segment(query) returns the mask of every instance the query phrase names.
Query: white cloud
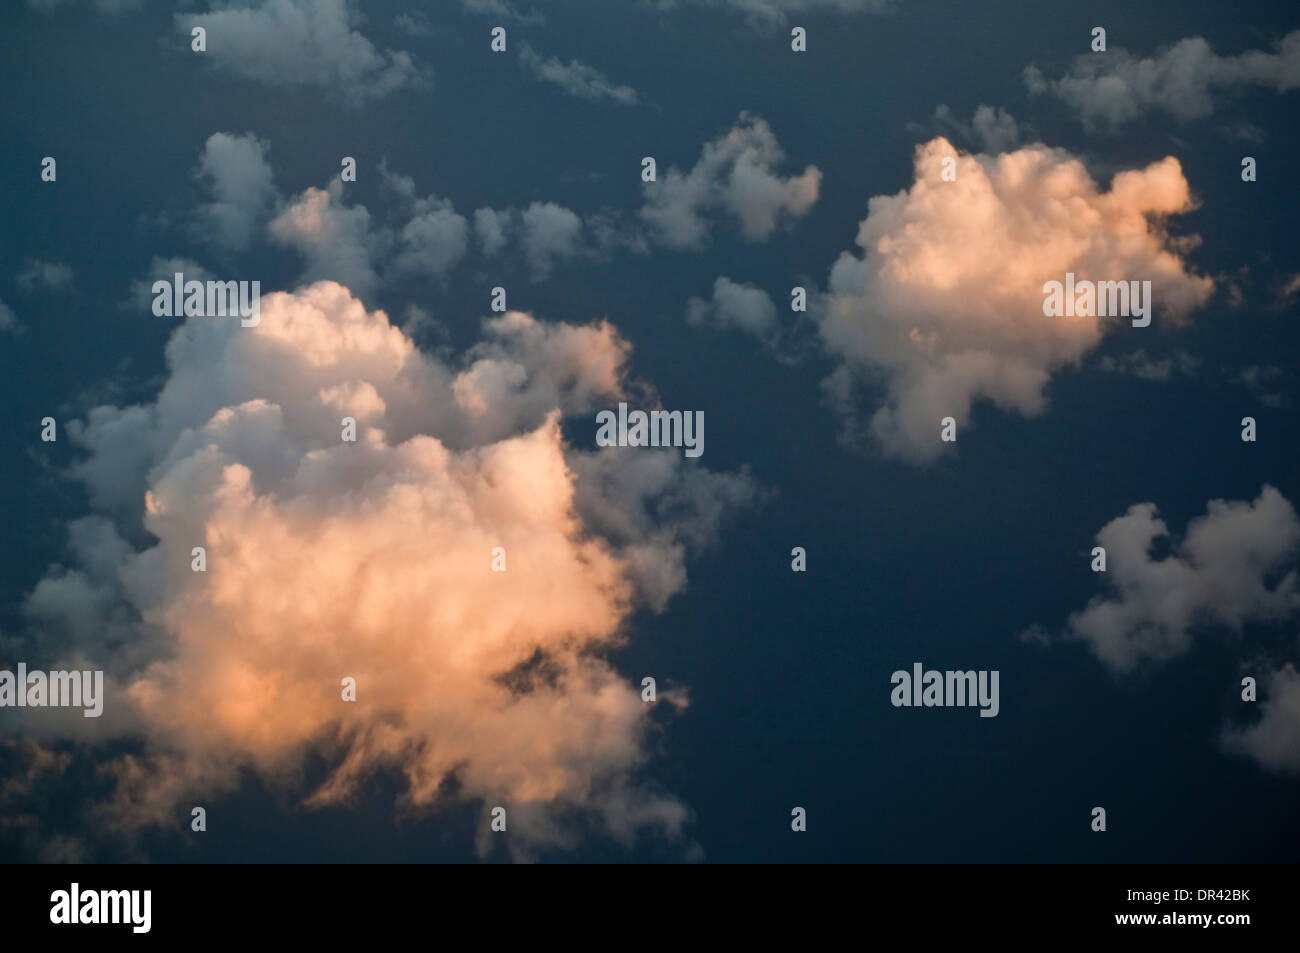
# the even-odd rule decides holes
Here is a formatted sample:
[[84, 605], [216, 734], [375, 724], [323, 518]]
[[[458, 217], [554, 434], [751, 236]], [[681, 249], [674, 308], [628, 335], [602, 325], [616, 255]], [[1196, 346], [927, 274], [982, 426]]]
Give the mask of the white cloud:
[[[978, 398], [1032, 417], [1044, 411], [1046, 385], [1056, 368], [1076, 362], [1097, 344], [1108, 326], [1102, 318], [1045, 318], [1042, 285], [1072, 272], [1081, 280], [1151, 280], [1156, 319], [1177, 319], [1208, 299], [1213, 281], [1193, 274], [1167, 240], [1159, 219], [1190, 209], [1192, 200], [1178, 160], [1171, 158], [1116, 175], [1108, 191], [1100, 191], [1080, 161], [1063, 150], [1034, 145], [997, 156], [958, 154], [947, 140], [938, 138], [917, 147], [913, 186], [893, 196], [874, 196], [856, 237], [863, 256], [844, 252], [831, 268], [827, 298], [819, 304], [821, 334], [826, 348], [843, 362], [826, 384], [828, 395], [845, 416], [850, 437], [854, 436], [854, 391], [862, 383], [884, 382], [887, 398], [870, 420], [869, 431], [888, 453], [916, 462], [931, 461], [953, 445], [940, 442], [940, 419], [950, 416], [963, 425]], [[955, 159], [956, 182], [941, 179], [943, 159]]]
[[177, 273], [183, 274], [185, 281], [195, 280], [202, 282], [213, 280], [215, 276], [198, 262], [184, 257], [168, 257], [154, 256], [144, 275], [131, 283], [129, 299], [123, 303], [122, 308], [136, 310], [140, 315], [153, 317], [152, 306], [155, 296], [152, 290], [155, 281], [165, 281], [171, 286]]
[[72, 283], [73, 271], [67, 264], [49, 262], [37, 259], [29, 259], [27, 267], [16, 276], [16, 284], [22, 291], [29, 293], [37, 289], [57, 291], [65, 290]]
[[1200, 361], [1184, 351], [1175, 351], [1170, 356], [1158, 359], [1149, 357], [1144, 348], [1138, 348], [1131, 352], [1115, 357], [1107, 355], [1098, 360], [1098, 368], [1106, 372], [1127, 375], [1154, 382], [1168, 382], [1179, 374], [1189, 376], [1193, 374], [1200, 365]]
[[[310, 186], [269, 224], [269, 232], [277, 242], [295, 248], [304, 256], [307, 266], [301, 281], [306, 282], [323, 279], [340, 281], [364, 296], [372, 294], [379, 281], [372, 261], [386, 249], [386, 236], [371, 233], [369, 211], [362, 205], [345, 206], [342, 200], [343, 188], [340, 180], [334, 179], [325, 190]], [[417, 232], [415, 240], [423, 237]]]
[[260, 7], [226, 8], [200, 14], [182, 13], [174, 15], [178, 29], [188, 35], [194, 26], [205, 28], [207, 51], [202, 56], [217, 68], [271, 87], [318, 87], [337, 100], [354, 107], [385, 96], [399, 89], [423, 84], [424, 77], [406, 51], [378, 51], [366, 37], [352, 28], [355, 18], [345, 0], [267, 0]]
[[1230, 728], [1224, 731], [1224, 743], [1228, 750], [1247, 755], [1268, 769], [1300, 775], [1300, 674], [1294, 665], [1288, 664], [1261, 679], [1259, 705], [1262, 715], [1257, 722], [1244, 728]]
[[551, 202], [533, 202], [521, 213], [523, 249], [532, 269], [534, 277], [538, 279], [546, 277], [556, 262], [574, 257], [581, 252], [582, 221], [577, 214], [568, 209]]
[[520, 62], [538, 79], [555, 85], [574, 96], [590, 100], [608, 100], [624, 105], [636, 105], [639, 100], [637, 92], [630, 87], [613, 83], [604, 74], [592, 67], [573, 59], [566, 64], [556, 58], [544, 58], [535, 52], [527, 43], [521, 47]]
[[145, 0], [27, 0], [27, 6], [32, 9], [45, 14], [50, 14], [64, 8], [73, 8], [88, 7], [98, 13], [112, 16], [134, 11], [141, 8]]
[[499, 253], [506, 246], [514, 215], [513, 210], [497, 210], [485, 207], [474, 211], [474, 228], [484, 256], [490, 258]]
[[[748, 476], [712, 474], [670, 451], [579, 450], [565, 445], [559, 419], [624, 398], [627, 346], [611, 325], [546, 324], [518, 311], [485, 322], [483, 339], [454, 366], [420, 352], [403, 333], [335, 282], [322, 282], [295, 292], [265, 295], [258, 326], [193, 317], [178, 327], [167, 347], [168, 380], [155, 401], [142, 407], [99, 407], [74, 437], [91, 455], [80, 473], [98, 500], [110, 484], [124, 484], [142, 497], [150, 547], [138, 551], [101, 518], [81, 522], [73, 534], [74, 569], [53, 568], [28, 601], [28, 617], [58, 645], [68, 640], [110, 671], [114, 730], [142, 746], [138, 754], [113, 758], [107, 770], [116, 787], [108, 820], [128, 827], [163, 822], [197, 792], [218, 797], [247, 769], [317, 805], [342, 803], [376, 772], [395, 772], [405, 780], [404, 803], [418, 809], [440, 802], [443, 781], [454, 776], [464, 797], [510, 811], [510, 849], [518, 854], [574, 844], [573, 812], [598, 819], [607, 835], [626, 844], [646, 826], [680, 839], [690, 810], [637, 780], [655, 730], [635, 680], [621, 677], [603, 655], [627, 636], [626, 620], [638, 604], [659, 609], [685, 583], [685, 558], [715, 538], [722, 513], [757, 498]], [[328, 778], [314, 791], [301, 791], [301, 767], [313, 752], [331, 766]], [[357, 443], [339, 440], [344, 414], [359, 422]], [[207, 573], [190, 571], [193, 545], [207, 547]], [[357, 679], [357, 702], [339, 699], [343, 676]], [[506, 547], [507, 572], [491, 572], [491, 550]]]
[[833, 13], [848, 14], [885, 12], [893, 6], [893, 0], [659, 0], [658, 7], [666, 10], [689, 4], [717, 6], [728, 6], [744, 14], [755, 25], [768, 27], [786, 22], [788, 15], [806, 13]]
[[1001, 107], [996, 108], [982, 104], [977, 107], [971, 120], [967, 122], [957, 117], [947, 105], [941, 104], [936, 109], [931, 125], [940, 134], [950, 138], [956, 138], [985, 152], [994, 154], [1011, 151], [1020, 144], [1022, 137], [1021, 127], [1011, 114]]
[[1072, 107], [1088, 127], [1107, 126], [1113, 128], [1134, 120], [1149, 110], [1161, 110], [1183, 121], [1211, 116], [1220, 95], [1252, 87], [1269, 88], [1281, 93], [1300, 87], [1300, 29], [1278, 40], [1275, 52], [1249, 51], [1233, 56], [1218, 56], [1203, 37], [1186, 38], [1148, 58], [1138, 58], [1119, 48], [1102, 53], [1086, 53], [1077, 57], [1069, 75], [1050, 81], [1033, 65], [1025, 69], [1025, 81], [1030, 93], [1051, 93]]
[[715, 282], [711, 299], [690, 298], [687, 307], [687, 322], [697, 325], [711, 325], [721, 328], [736, 327], [770, 345], [775, 344], [781, 332], [774, 303], [766, 292], [754, 285], [737, 283], [724, 276], [719, 276]]
[[658, 242], [670, 248], [700, 248], [706, 241], [719, 216], [738, 222], [743, 239], [755, 242], [766, 240], [780, 226], [804, 215], [817, 200], [821, 174], [815, 166], [808, 166], [801, 175], [783, 178], [774, 171], [784, 160], [784, 155], [767, 122], [743, 112], [733, 128], [705, 145], [695, 167], [684, 173], [675, 168], [657, 170], [659, 181], [642, 183], [645, 203], [639, 213]]
[[272, 169], [265, 159], [267, 145], [252, 134], [237, 136], [219, 132], [210, 136], [205, 145], [197, 174], [211, 191], [214, 201], [199, 208], [198, 213], [208, 230], [203, 234], [227, 249], [241, 250], [247, 246], [276, 198]]
[[1280, 620], [1300, 610], [1300, 596], [1295, 557], [1300, 538], [1300, 521], [1293, 506], [1274, 488], [1266, 485], [1255, 502], [1210, 501], [1205, 515], [1190, 522], [1182, 539], [1164, 559], [1152, 558], [1155, 543], [1170, 536], [1153, 503], [1137, 504], [1097, 532], [1097, 543], [1107, 551], [1107, 573], [1098, 576], [1112, 589], [1114, 595], [1094, 597], [1082, 611], [1071, 614], [1067, 624], [1067, 636], [1083, 641], [1101, 659], [1118, 670], [1129, 670], [1144, 660], [1165, 660], [1187, 652], [1195, 629], [1209, 625], [1238, 632], [1246, 622]]
[[22, 326], [12, 309], [2, 301], [0, 301], [0, 333], [18, 333], [22, 330]]

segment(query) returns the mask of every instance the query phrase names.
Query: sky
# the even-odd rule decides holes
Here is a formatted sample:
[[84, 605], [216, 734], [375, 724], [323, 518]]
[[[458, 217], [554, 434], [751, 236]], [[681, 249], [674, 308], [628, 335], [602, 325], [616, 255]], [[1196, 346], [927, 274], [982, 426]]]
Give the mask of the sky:
[[[915, 0], [444, 0], [440, 2], [24, 0], [0, 14], [0, 93], [7, 129], [0, 189], [0, 359], [7, 412], [0, 500], [0, 669], [102, 672], [103, 711], [7, 704], [0, 671], [0, 858], [26, 862], [1286, 862], [1300, 843], [1300, 534], [1296, 384], [1300, 251], [1294, 228], [1300, 19], [1290, 3], [1259, 4], [1246, 19], [1225, 3], [968, 3]], [[896, 674], [928, 670], [997, 673], [997, 707], [899, 704]], [[599, 415], [621, 406], [704, 421], [699, 446], [609, 446]], [[1050, 313], [1048, 282], [1137, 282], [1149, 314]], [[242, 315], [162, 313], [176, 272], [187, 281], [248, 283], [258, 307]]]

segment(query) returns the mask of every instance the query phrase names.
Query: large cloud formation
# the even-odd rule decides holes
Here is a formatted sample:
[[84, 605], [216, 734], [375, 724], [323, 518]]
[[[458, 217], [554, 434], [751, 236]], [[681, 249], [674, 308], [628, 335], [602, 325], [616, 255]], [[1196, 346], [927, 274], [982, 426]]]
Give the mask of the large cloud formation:
[[[1080, 161], [1065, 151], [1037, 144], [996, 156], [958, 154], [942, 136], [917, 147], [914, 185], [896, 195], [873, 197], [857, 235], [862, 257], [845, 251], [832, 267], [820, 325], [825, 346], [843, 362], [827, 383], [828, 393], [854, 433], [854, 391], [862, 379], [884, 380], [888, 398], [870, 420], [869, 430], [887, 452], [914, 462], [927, 462], [941, 454], [940, 420], [947, 415], [964, 424], [976, 398], [1031, 416], [1045, 409], [1045, 386], [1055, 368], [1077, 361], [1099, 342], [1108, 325], [1097, 317], [1045, 318], [1042, 285], [1072, 272], [1081, 280], [1151, 280], [1157, 317], [1178, 318], [1205, 301], [1212, 291], [1212, 279], [1192, 274], [1159, 225], [1159, 218], [1189, 210], [1192, 201], [1179, 162], [1173, 157], [1115, 176], [1108, 191], [1100, 190]], [[945, 158], [955, 159], [956, 181], [944, 181], [941, 174]]]
[[[565, 444], [560, 420], [625, 397], [626, 345], [611, 325], [546, 324], [517, 311], [486, 321], [482, 340], [455, 367], [424, 354], [380, 312], [368, 311], [344, 286], [327, 280], [296, 291], [264, 296], [257, 327], [221, 318], [189, 317], [167, 344], [168, 379], [155, 403], [98, 409], [74, 432], [92, 461], [79, 471], [100, 499], [134, 491], [142, 503], [146, 546], [130, 546], [111, 520], [96, 515], [73, 525], [74, 566], [53, 569], [28, 600], [27, 613], [48, 652], [107, 669], [109, 689], [103, 724], [58, 728], [134, 739], [139, 750], [108, 765], [116, 793], [106, 816], [119, 825], [179, 825], [186, 797], [215, 796], [236, 786], [240, 770], [255, 770], [267, 783], [297, 790], [309, 753], [323, 756], [332, 770], [306, 800], [313, 805], [343, 802], [378, 772], [401, 775], [408, 807], [432, 806], [453, 779], [462, 796], [509, 811], [509, 846], [517, 854], [572, 843], [573, 831], [561, 821], [577, 808], [599, 818], [609, 836], [627, 843], [644, 827], [678, 838], [690, 811], [637, 778], [654, 727], [638, 683], [616, 673], [600, 654], [626, 637], [626, 619], [639, 605], [659, 609], [685, 582], [685, 557], [714, 537], [722, 511], [751, 501], [756, 489], [745, 475], [711, 474], [670, 450], [579, 451]], [[206, 547], [206, 572], [191, 570], [194, 546]], [[344, 416], [357, 421], [356, 442], [340, 439]], [[356, 702], [340, 698], [344, 677], [356, 678]], [[505, 549], [506, 571], [491, 568], [496, 546]], [[43, 712], [26, 712], [29, 735]]]
[[1117, 127], [1151, 110], [1165, 111], [1181, 121], [1203, 118], [1213, 114], [1216, 95], [1255, 86], [1270, 88], [1280, 93], [1300, 88], [1300, 29], [1278, 40], [1275, 52], [1249, 51], [1233, 56], [1216, 55], [1208, 42], [1200, 37], [1186, 38], [1148, 58], [1138, 58], [1121, 49], [1079, 55], [1067, 75], [1050, 81], [1033, 65], [1025, 69], [1025, 81], [1030, 93], [1051, 93], [1072, 107], [1087, 127]]
[[[1070, 615], [1060, 639], [1082, 642], [1102, 661], [1117, 672], [1130, 672], [1141, 664], [1171, 660], [1190, 651], [1195, 635], [1214, 632], [1241, 634], [1249, 624], [1290, 626], [1300, 612], [1300, 520], [1292, 503], [1274, 488], [1265, 484], [1255, 501], [1210, 500], [1205, 515], [1190, 521], [1181, 540], [1174, 540], [1152, 503], [1139, 503], [1098, 531], [1096, 542], [1106, 550], [1107, 571], [1100, 575], [1110, 593], [1092, 598], [1083, 609]], [[1260, 719], [1247, 727], [1225, 729], [1224, 739], [1228, 748], [1251, 756], [1266, 767], [1300, 773], [1300, 678], [1291, 662], [1261, 677]], [[1054, 640], [1037, 626], [1025, 634], [1032, 641]], [[1158, 559], [1152, 552], [1162, 542], [1168, 542], [1168, 554]]]

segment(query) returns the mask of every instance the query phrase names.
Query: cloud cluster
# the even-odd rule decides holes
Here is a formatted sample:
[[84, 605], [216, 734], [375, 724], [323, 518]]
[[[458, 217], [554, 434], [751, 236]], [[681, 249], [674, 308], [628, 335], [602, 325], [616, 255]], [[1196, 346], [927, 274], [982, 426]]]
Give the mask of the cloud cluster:
[[1087, 644], [1099, 658], [1117, 669], [1128, 670], [1145, 660], [1166, 660], [1188, 651], [1194, 629], [1207, 625], [1237, 631], [1250, 621], [1283, 619], [1300, 609], [1300, 581], [1295, 568], [1296, 549], [1300, 542], [1300, 521], [1293, 506], [1274, 488], [1266, 485], [1255, 502], [1210, 501], [1205, 515], [1190, 522], [1183, 537], [1170, 554], [1160, 560], [1152, 556], [1152, 548], [1171, 534], [1152, 503], [1139, 503], [1098, 531], [1097, 542], [1107, 552], [1107, 572], [1103, 578], [1114, 590], [1113, 595], [1096, 597], [1081, 611], [1069, 616], [1067, 634]]
[[[1240, 634], [1248, 624], [1292, 625], [1300, 611], [1300, 520], [1292, 503], [1273, 487], [1265, 485], [1255, 501], [1209, 501], [1206, 514], [1191, 521], [1181, 539], [1175, 540], [1152, 503], [1139, 503], [1098, 531], [1096, 542], [1106, 550], [1106, 572], [1098, 576], [1109, 590], [1069, 616], [1063, 634], [1055, 638], [1036, 626], [1024, 634], [1031, 641], [1050, 642], [1062, 639], [1081, 642], [1114, 671], [1129, 672], [1146, 662], [1166, 661], [1188, 653], [1197, 634], [1216, 631]], [[1261, 677], [1260, 719], [1247, 727], [1224, 729], [1224, 745], [1273, 769], [1300, 773], [1300, 676], [1289, 662]], [[1153, 551], [1164, 548], [1168, 553], [1160, 558]]]
[[[820, 316], [820, 332], [827, 350], [843, 362], [826, 384], [828, 396], [845, 417], [850, 436], [857, 430], [854, 393], [863, 381], [884, 383], [887, 399], [870, 420], [869, 431], [888, 453], [916, 462], [933, 460], [949, 445], [939, 442], [940, 420], [947, 415], [964, 424], [977, 398], [1032, 416], [1046, 407], [1045, 388], [1054, 370], [1077, 361], [1097, 344], [1109, 325], [1097, 317], [1045, 318], [1042, 285], [1072, 272], [1081, 281], [1151, 280], [1156, 316], [1177, 319], [1208, 299], [1213, 280], [1193, 274], [1161, 227], [1160, 219], [1191, 208], [1188, 184], [1175, 157], [1115, 175], [1109, 190], [1101, 190], [1078, 159], [1064, 151], [1036, 144], [996, 156], [960, 154], [941, 136], [917, 147], [914, 185], [894, 195], [873, 197], [857, 235], [862, 257], [845, 251], [833, 265]], [[944, 160], [954, 161], [955, 181], [943, 180]]]
[[1218, 56], [1203, 37], [1186, 38], [1148, 58], [1138, 58], [1121, 49], [1079, 55], [1067, 75], [1050, 81], [1033, 65], [1025, 69], [1025, 83], [1032, 94], [1050, 93], [1072, 107], [1087, 127], [1117, 127], [1151, 110], [1161, 110], [1183, 121], [1207, 117], [1214, 111], [1216, 94], [1254, 87], [1270, 88], [1280, 93], [1300, 88], [1300, 29], [1277, 41], [1275, 52], [1249, 51], [1233, 56]]
[[195, 26], [206, 29], [206, 59], [219, 69], [272, 87], [318, 87], [337, 100], [353, 107], [383, 97], [399, 89], [423, 84], [425, 77], [406, 51], [380, 51], [353, 26], [355, 18], [346, 0], [266, 0], [261, 6], [224, 8], [200, 14], [179, 13], [174, 16], [178, 30], [188, 36]]
[[639, 216], [650, 226], [653, 239], [669, 248], [698, 248], [704, 244], [714, 223], [720, 217], [737, 222], [742, 237], [748, 241], [765, 241], [778, 227], [805, 214], [818, 199], [821, 171], [811, 164], [799, 176], [781, 177], [775, 170], [784, 160], [784, 154], [767, 122], [743, 112], [733, 128], [705, 145], [696, 164], [686, 173], [672, 167], [655, 182], [642, 183], [645, 202]]
[[[74, 566], [53, 569], [28, 599], [27, 612], [45, 644], [92, 660], [110, 673], [105, 725], [80, 730], [117, 731], [140, 747], [106, 767], [117, 791], [108, 816], [117, 825], [173, 824], [185, 796], [229, 790], [245, 768], [271, 784], [297, 791], [308, 755], [325, 757], [332, 771], [306, 799], [313, 805], [343, 803], [379, 772], [401, 775], [408, 807], [432, 806], [453, 779], [463, 797], [508, 808], [511, 850], [522, 852], [571, 843], [564, 817], [577, 808], [597, 816], [610, 836], [626, 843], [647, 826], [677, 838], [689, 813], [683, 804], [637, 780], [654, 727], [636, 684], [615, 673], [601, 653], [626, 637], [626, 620], [638, 605], [659, 608], [684, 584], [687, 553], [711, 541], [723, 512], [756, 498], [747, 476], [712, 474], [669, 451], [581, 451], [565, 445], [560, 420], [625, 397], [626, 345], [611, 325], [546, 324], [518, 311], [485, 322], [483, 339], [454, 366], [421, 353], [405, 335], [335, 282], [321, 282], [295, 292], [264, 295], [259, 325], [191, 317], [167, 344], [168, 380], [153, 404], [97, 408], [73, 436], [89, 455], [79, 472], [99, 501], [134, 491], [151, 544], [137, 549], [103, 516], [80, 521], [73, 531]], [[206, 547], [206, 572], [192, 572], [192, 547]], [[357, 441], [340, 440], [343, 417], [357, 421]], [[357, 701], [339, 697], [344, 677], [356, 678]], [[493, 548], [505, 548], [506, 572], [492, 571]]]

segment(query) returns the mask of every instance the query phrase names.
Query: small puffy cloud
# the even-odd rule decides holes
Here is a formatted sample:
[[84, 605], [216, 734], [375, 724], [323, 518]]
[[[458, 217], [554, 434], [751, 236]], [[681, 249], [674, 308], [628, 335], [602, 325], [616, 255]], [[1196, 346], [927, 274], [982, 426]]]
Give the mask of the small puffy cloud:
[[657, 181], [642, 183], [645, 202], [639, 214], [650, 227], [654, 239], [664, 246], [681, 249], [701, 247], [719, 218], [735, 220], [745, 241], [765, 241], [780, 226], [804, 215], [817, 200], [821, 174], [815, 166], [808, 166], [801, 175], [782, 178], [775, 170], [784, 160], [784, 154], [766, 121], [743, 112], [734, 128], [705, 145], [693, 169], [683, 173], [674, 167], [665, 172], [660, 167]]
[[528, 44], [523, 44], [520, 54], [520, 61], [537, 79], [556, 85], [571, 95], [588, 100], [606, 100], [625, 105], [636, 105], [639, 100], [637, 92], [630, 87], [613, 83], [604, 74], [592, 67], [573, 59], [566, 64], [556, 58], [544, 58], [533, 50]]
[[28, 293], [38, 289], [56, 291], [63, 291], [71, 285], [73, 277], [73, 270], [66, 264], [49, 262], [37, 259], [30, 259], [26, 268], [16, 275], [16, 284], [23, 292]]
[[22, 326], [11, 308], [1, 300], [0, 303], [0, 333], [18, 333], [22, 330]]
[[394, 20], [394, 25], [396, 29], [411, 36], [420, 37], [426, 37], [433, 36], [435, 32], [426, 12], [419, 10], [414, 10], [410, 12], [397, 15]]
[[1300, 673], [1293, 664], [1288, 664], [1261, 679], [1259, 706], [1262, 714], [1258, 721], [1244, 728], [1229, 728], [1224, 733], [1224, 745], [1230, 751], [1246, 755], [1270, 770], [1300, 775]]
[[203, 234], [225, 248], [236, 251], [245, 248], [258, 229], [263, 218], [276, 199], [272, 170], [265, 158], [267, 146], [252, 134], [237, 136], [218, 132], [208, 138], [201, 157], [197, 175], [212, 193], [213, 202], [200, 207], [198, 214], [205, 227]]
[[451, 202], [446, 200], [424, 199], [418, 211], [400, 232], [400, 250], [396, 263], [397, 270], [410, 273], [429, 274], [441, 278], [463, 259], [468, 249], [468, 221], [456, 212]]
[[[1079, 281], [1150, 280], [1155, 314], [1176, 320], [1205, 301], [1213, 289], [1212, 279], [1194, 275], [1166, 237], [1160, 219], [1192, 208], [1188, 185], [1175, 157], [1115, 175], [1108, 191], [1101, 190], [1078, 159], [1063, 150], [1034, 145], [996, 156], [958, 154], [947, 140], [938, 138], [917, 147], [914, 185], [895, 195], [873, 197], [856, 239], [863, 255], [844, 252], [831, 269], [827, 296], [818, 306], [822, 343], [843, 362], [825, 384], [828, 396], [846, 418], [849, 438], [854, 436], [853, 395], [859, 383], [885, 384], [885, 402], [870, 419], [869, 432], [888, 453], [915, 462], [931, 461], [950, 445], [939, 441], [940, 419], [950, 416], [964, 424], [977, 398], [1032, 417], [1044, 411], [1046, 385], [1056, 368], [1077, 362], [1101, 340], [1108, 320], [1095, 317], [1045, 318], [1043, 284], [1073, 272]], [[942, 180], [943, 159], [955, 159], [956, 181]]]
[[1274, 52], [1255, 50], [1232, 56], [1218, 56], [1203, 37], [1186, 38], [1148, 58], [1139, 58], [1121, 49], [1111, 49], [1103, 54], [1085, 53], [1075, 59], [1071, 72], [1057, 80], [1048, 79], [1033, 65], [1025, 69], [1025, 83], [1032, 94], [1050, 93], [1071, 106], [1087, 127], [1117, 127], [1155, 109], [1169, 113], [1181, 122], [1210, 116], [1220, 95], [1252, 87], [1270, 88], [1280, 93], [1300, 88], [1300, 29], [1277, 41]]
[[1289, 278], [1282, 287], [1279, 292], [1279, 299], [1285, 304], [1289, 304], [1291, 300], [1300, 294], [1300, 273]]
[[352, 28], [355, 19], [345, 0], [268, 0], [258, 7], [229, 7], [200, 14], [182, 13], [174, 15], [178, 29], [188, 35], [195, 26], [205, 28], [207, 50], [203, 58], [221, 70], [273, 87], [318, 87], [337, 100], [354, 107], [385, 96], [398, 89], [422, 84], [424, 77], [407, 52], [378, 50], [366, 37]]
[[[626, 624], [637, 605], [658, 609], [685, 584], [685, 559], [715, 539], [723, 513], [757, 498], [748, 476], [713, 474], [670, 450], [578, 449], [565, 445], [560, 420], [623, 399], [627, 346], [611, 325], [549, 324], [515, 311], [485, 322], [483, 339], [453, 364], [421, 352], [405, 334], [333, 281], [263, 297], [259, 325], [192, 317], [179, 326], [167, 346], [168, 379], [154, 402], [140, 407], [99, 407], [74, 436], [91, 458], [80, 471], [97, 500], [113, 482], [140, 494], [148, 542], [139, 550], [98, 516], [74, 526], [71, 568], [54, 567], [28, 600], [27, 613], [47, 644], [81, 652], [109, 672], [113, 730], [135, 750], [110, 754], [101, 774], [115, 786], [102, 818], [116, 829], [170, 822], [179, 804], [233, 790], [246, 770], [316, 806], [344, 803], [378, 773], [402, 778], [404, 807], [428, 808], [445, 800], [451, 779], [462, 798], [510, 809], [510, 850], [520, 856], [576, 843], [575, 818], [594, 819], [609, 838], [628, 844], [646, 828], [681, 840], [690, 809], [639, 779], [657, 730], [635, 680], [616, 673], [604, 654], [629, 636]], [[329, 767], [322, 784], [303, 788], [303, 767], [318, 758]], [[207, 572], [190, 571], [191, 546], [207, 547]], [[339, 439], [343, 414], [359, 422], [355, 444]], [[356, 678], [357, 702], [342, 702], [340, 680]], [[490, 569], [496, 546], [506, 549], [506, 573]], [[67, 726], [73, 738], [106, 726]]]
[[1284, 406], [1286, 401], [1283, 391], [1278, 388], [1286, 374], [1281, 367], [1274, 365], [1250, 365], [1241, 369], [1237, 381], [1249, 390], [1266, 406], [1276, 408]]
[[139, 10], [144, 5], [144, 0], [27, 0], [28, 7], [41, 13], [50, 14], [62, 9], [79, 9], [88, 7], [98, 13], [111, 16]]
[[746, 15], [747, 19], [756, 26], [769, 27], [786, 22], [790, 14], [817, 13], [832, 13], [849, 14], [886, 12], [893, 4], [893, 0], [658, 0], [659, 9], [669, 10], [684, 5], [726, 6]]
[[[378, 281], [373, 265], [373, 258], [382, 251], [383, 238], [371, 233], [370, 216], [364, 205], [347, 206], [342, 203], [342, 182], [335, 178], [326, 189], [309, 187], [270, 223], [269, 232], [275, 241], [297, 249], [306, 259], [306, 270], [301, 280], [306, 282], [323, 279], [340, 281], [363, 295], [372, 294]], [[417, 231], [413, 241], [429, 237]]]
[[509, 20], [515, 20], [525, 24], [539, 24], [545, 21], [542, 14], [535, 10], [528, 13], [521, 12], [517, 6], [505, 0], [460, 0], [461, 7], [467, 13], [481, 15], [488, 15]]
[[546, 278], [555, 262], [574, 257], [581, 252], [582, 221], [577, 214], [568, 209], [551, 202], [533, 202], [521, 213], [523, 249], [536, 279]]
[[1022, 133], [1020, 126], [1011, 114], [1001, 107], [996, 108], [982, 104], [977, 107], [970, 122], [958, 118], [947, 105], [941, 104], [936, 109], [931, 125], [939, 134], [970, 144], [987, 153], [994, 154], [1011, 151], [1021, 143]]
[[699, 326], [710, 325], [720, 328], [736, 328], [752, 335], [767, 344], [774, 344], [781, 332], [775, 304], [766, 292], [751, 284], [739, 284], [722, 275], [715, 282], [711, 299], [692, 298], [688, 301], [686, 318], [689, 323]]
[[176, 273], [182, 274], [185, 282], [193, 280], [204, 282], [214, 279], [214, 275], [195, 260], [182, 257], [169, 257], [153, 256], [146, 272], [138, 279], [131, 283], [129, 299], [123, 303], [122, 308], [137, 310], [140, 314], [152, 316], [152, 306], [155, 296], [152, 289], [155, 282], [166, 281], [170, 285], [174, 282]]
[[514, 215], [513, 210], [497, 210], [487, 207], [474, 210], [474, 231], [485, 257], [493, 257], [501, 251], [507, 243]]
[[1104, 372], [1126, 375], [1153, 382], [1168, 382], [1178, 375], [1191, 376], [1200, 365], [1200, 361], [1184, 351], [1176, 351], [1167, 357], [1161, 358], [1150, 358], [1145, 349], [1139, 348], [1131, 352], [1115, 357], [1108, 355], [1102, 357], [1098, 362], [1098, 368]]
[[[1097, 575], [1112, 590], [1109, 595], [1094, 597], [1083, 610], [1070, 615], [1065, 636], [1082, 641], [1103, 661], [1117, 670], [1130, 670], [1144, 660], [1168, 660], [1188, 651], [1194, 630], [1211, 626], [1238, 632], [1248, 622], [1282, 620], [1300, 610], [1300, 587], [1296, 566], [1296, 551], [1300, 541], [1300, 521], [1292, 504], [1274, 488], [1266, 485], [1254, 502], [1212, 500], [1205, 515], [1190, 521], [1181, 541], [1175, 543], [1152, 502], [1137, 504], [1098, 531], [1096, 541], [1107, 553], [1107, 573]], [[1168, 539], [1172, 551], [1162, 559], [1151, 553], [1157, 542]]]

